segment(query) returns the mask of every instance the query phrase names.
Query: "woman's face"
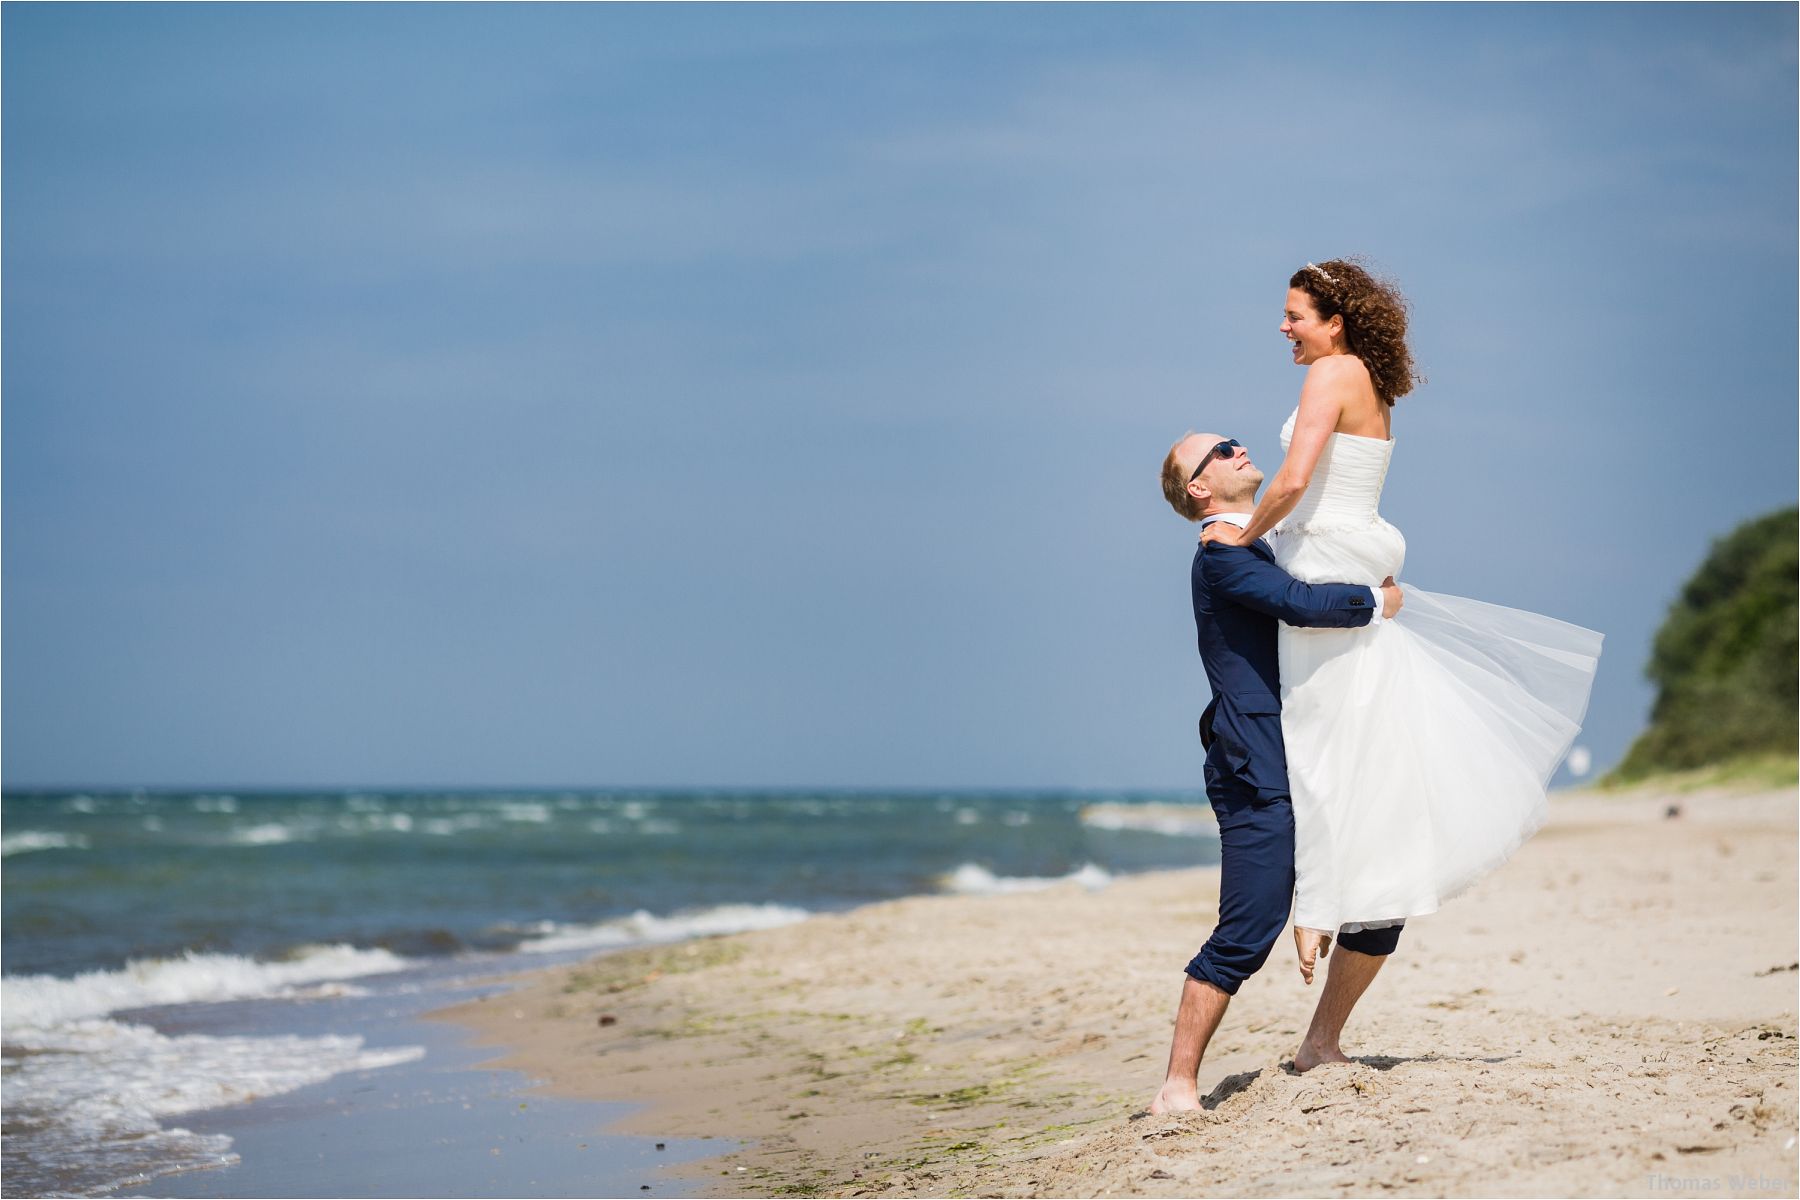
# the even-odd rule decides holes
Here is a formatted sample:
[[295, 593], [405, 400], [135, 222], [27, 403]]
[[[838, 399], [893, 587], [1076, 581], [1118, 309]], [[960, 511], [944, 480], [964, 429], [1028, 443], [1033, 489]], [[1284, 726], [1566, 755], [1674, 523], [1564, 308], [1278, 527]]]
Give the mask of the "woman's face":
[[1287, 293], [1285, 314], [1280, 327], [1281, 332], [1292, 344], [1293, 361], [1300, 365], [1309, 365], [1323, 357], [1344, 351], [1341, 315], [1323, 321], [1319, 316], [1312, 297], [1302, 288], [1290, 288]]

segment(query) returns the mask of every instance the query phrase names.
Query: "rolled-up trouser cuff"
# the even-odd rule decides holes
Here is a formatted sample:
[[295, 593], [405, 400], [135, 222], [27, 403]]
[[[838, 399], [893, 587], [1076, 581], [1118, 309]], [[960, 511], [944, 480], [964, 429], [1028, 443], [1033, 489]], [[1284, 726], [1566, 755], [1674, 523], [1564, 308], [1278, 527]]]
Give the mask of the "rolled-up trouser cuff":
[[1203, 947], [1202, 952], [1194, 957], [1185, 968], [1185, 973], [1195, 980], [1215, 986], [1228, 995], [1235, 995], [1241, 985], [1242, 979], [1221, 973], [1216, 964], [1210, 962]]

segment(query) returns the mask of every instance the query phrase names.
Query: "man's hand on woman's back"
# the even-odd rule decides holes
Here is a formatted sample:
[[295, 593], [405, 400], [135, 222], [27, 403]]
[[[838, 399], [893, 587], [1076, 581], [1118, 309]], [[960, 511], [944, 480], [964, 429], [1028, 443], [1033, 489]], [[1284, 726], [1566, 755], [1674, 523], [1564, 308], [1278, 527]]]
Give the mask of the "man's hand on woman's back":
[[1382, 613], [1383, 619], [1390, 619], [1398, 613], [1403, 605], [1404, 599], [1400, 589], [1390, 574], [1380, 586], [1383, 598], [1383, 604]]

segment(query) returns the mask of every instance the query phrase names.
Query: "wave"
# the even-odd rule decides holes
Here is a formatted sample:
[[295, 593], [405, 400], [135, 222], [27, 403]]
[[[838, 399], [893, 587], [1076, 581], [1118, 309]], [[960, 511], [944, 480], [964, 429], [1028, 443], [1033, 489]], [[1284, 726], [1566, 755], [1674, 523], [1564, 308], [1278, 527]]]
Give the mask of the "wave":
[[86, 972], [67, 979], [43, 974], [0, 977], [0, 1024], [9, 1045], [27, 1029], [48, 1029], [133, 1008], [292, 995], [305, 986], [398, 970], [408, 965], [408, 961], [384, 949], [363, 949], [341, 945], [302, 947], [291, 960], [266, 962], [235, 955], [189, 952], [178, 958], [135, 960], [118, 970]]
[[410, 833], [416, 823], [409, 813], [368, 810], [342, 814], [328, 823], [314, 815], [301, 816], [287, 822], [277, 821], [232, 827], [217, 840], [227, 845], [240, 846], [280, 845], [295, 841], [313, 841], [322, 837], [357, 836], [384, 833]]
[[[8, 1037], [8, 1049], [27, 1052], [12, 1058], [7, 1083], [9, 1109], [20, 1095], [69, 1124], [93, 1127], [118, 1124], [122, 1118], [173, 1116], [293, 1090], [348, 1070], [374, 1069], [419, 1059], [424, 1049], [410, 1046], [365, 1050], [361, 1037], [334, 1035], [318, 1036], [219, 1037], [194, 1034], [168, 1036], [146, 1026], [106, 1020], [82, 1020], [51, 1030], [34, 1030]], [[92, 1069], [108, 1063], [131, 1066], [133, 1070], [106, 1072], [122, 1090], [98, 1092], [92, 1088]]]
[[1075, 883], [1091, 891], [1102, 889], [1112, 881], [1112, 875], [1091, 862], [1066, 875], [1057, 877], [1015, 877], [997, 876], [990, 870], [974, 863], [963, 863], [940, 880], [945, 890], [958, 894], [977, 895], [1000, 895], [1044, 890], [1065, 883]]
[[420, 826], [424, 833], [433, 836], [452, 836], [461, 832], [481, 828], [487, 821], [487, 817], [477, 813], [447, 817], [423, 819]]
[[68, 978], [38, 975], [0, 977], [0, 1033], [6, 1048], [6, 1107], [8, 1124], [29, 1132], [29, 1137], [5, 1139], [8, 1194], [68, 1194], [73, 1181], [82, 1195], [102, 1192], [156, 1175], [234, 1162], [230, 1138], [162, 1126], [165, 1118], [296, 1090], [344, 1072], [393, 1066], [423, 1057], [422, 1046], [366, 1048], [360, 1036], [169, 1036], [149, 1027], [107, 1018], [112, 1012], [148, 1006], [308, 994], [311, 990], [347, 991], [338, 980], [396, 970], [406, 962], [389, 952], [338, 945], [306, 947], [290, 962], [262, 962], [231, 955], [190, 953], [177, 959], [137, 960], [116, 971], [94, 971]]
[[67, 834], [45, 831], [28, 830], [15, 834], [0, 837], [0, 857], [9, 857], [16, 854], [57, 849], [87, 849], [90, 843], [86, 837], [78, 834]]
[[1216, 819], [1209, 806], [1165, 804], [1098, 804], [1085, 807], [1080, 812], [1081, 823], [1091, 828], [1107, 831], [1129, 831], [1148, 832], [1172, 836], [1191, 836], [1216, 837], [1218, 832]]
[[11, 1195], [66, 1194], [71, 1178], [80, 1180], [82, 1192], [104, 1191], [158, 1173], [234, 1163], [230, 1138], [162, 1127], [163, 1119], [249, 1100], [283, 1094], [347, 1071], [376, 1069], [418, 1060], [425, 1050], [415, 1046], [366, 1049], [360, 1037], [257, 1037], [167, 1036], [145, 1026], [89, 1018], [55, 1027], [8, 1032], [7, 1120], [29, 1130], [30, 1154], [7, 1155], [6, 1173]]
[[780, 927], [804, 920], [812, 914], [804, 908], [777, 904], [729, 904], [706, 909], [686, 911], [659, 917], [642, 909], [628, 916], [587, 925], [544, 922], [533, 929], [538, 936], [520, 946], [521, 951], [545, 953], [568, 950], [613, 948], [677, 941], [692, 937], [711, 936]]
[[243, 846], [254, 846], [283, 844], [297, 839], [302, 835], [293, 828], [277, 823], [266, 823], [232, 830], [224, 838], [228, 844]]

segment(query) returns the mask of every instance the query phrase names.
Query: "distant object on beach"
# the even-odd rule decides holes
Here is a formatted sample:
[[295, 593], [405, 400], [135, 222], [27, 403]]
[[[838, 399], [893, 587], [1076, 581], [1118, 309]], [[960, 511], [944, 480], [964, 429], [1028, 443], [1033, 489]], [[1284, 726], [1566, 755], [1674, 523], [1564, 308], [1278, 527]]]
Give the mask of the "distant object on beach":
[[1080, 820], [1085, 826], [1110, 831], [1132, 830], [1174, 836], [1217, 837], [1217, 822], [1209, 805], [1152, 803], [1146, 804], [1101, 803], [1085, 806], [1080, 813]]

